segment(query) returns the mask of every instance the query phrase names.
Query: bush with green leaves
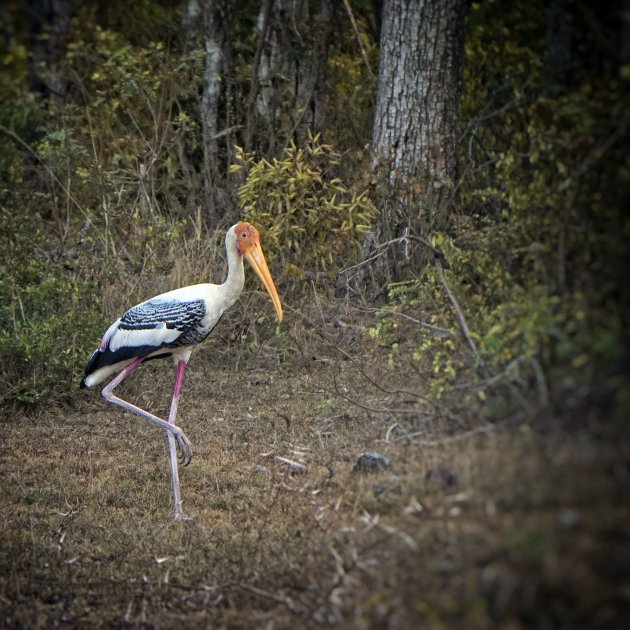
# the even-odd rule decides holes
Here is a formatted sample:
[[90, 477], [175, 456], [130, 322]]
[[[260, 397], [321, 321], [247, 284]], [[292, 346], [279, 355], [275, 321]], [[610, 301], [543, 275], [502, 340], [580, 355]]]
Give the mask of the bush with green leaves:
[[[174, 252], [188, 227], [188, 196], [197, 184], [192, 171], [185, 177], [178, 164], [181, 152], [196, 150], [196, 127], [183, 104], [192, 97], [202, 71], [199, 53], [173, 54], [160, 42], [131, 43], [122, 34], [101, 28], [83, 29], [80, 15], [72, 24], [67, 55], [67, 98], [39, 100], [26, 90], [26, 65], [19, 55], [9, 51], [0, 58], [11, 70], [0, 81], [6, 98], [0, 106], [0, 132], [5, 148], [0, 159], [0, 403], [31, 403], [66, 398], [76, 391], [81, 371], [105, 329], [127, 302], [153, 291], [152, 278], [169, 270], [174, 263]], [[119, 286], [117, 293], [102, 300], [104, 286]]]
[[191, 169], [182, 168], [180, 156], [197, 151], [198, 127], [186, 106], [194, 95], [202, 73], [201, 53], [172, 54], [161, 41], [149, 41], [143, 46], [132, 44], [120, 33], [98, 27], [88, 32], [79, 31], [80, 23], [75, 23], [66, 58], [69, 92], [76, 97], [63, 103], [49, 102], [49, 117], [42, 121], [42, 136], [36, 147], [38, 157], [46, 166], [58, 185], [65, 185], [64, 193], [72, 199], [69, 220], [80, 223], [87, 221], [94, 227], [89, 236], [107, 252], [117, 256], [121, 251], [138, 265], [145, 265], [152, 251], [151, 243], [155, 236], [171, 229], [164, 224], [183, 220], [188, 216], [188, 199], [201, 185], [200, 177]]
[[88, 357], [87, 349], [92, 348], [102, 332], [99, 292], [88, 271], [74, 268], [70, 259], [55, 260], [44, 248], [42, 217], [38, 215], [17, 218], [4, 207], [0, 207], [0, 231], [4, 236], [0, 262], [0, 405], [13, 402], [31, 404], [53, 398], [59, 400], [68, 397], [72, 391], [77, 389], [81, 372]]
[[231, 166], [232, 172], [241, 172], [246, 178], [239, 190], [239, 202], [245, 210], [245, 216], [264, 233], [265, 247], [271, 257], [283, 265], [285, 275], [298, 280], [305, 278], [307, 272], [323, 272], [331, 277], [350, 261], [355, 260], [376, 211], [366, 192], [357, 193], [332, 174], [342, 158], [330, 145], [322, 143], [319, 135], [311, 136], [304, 147], [297, 147], [293, 142], [285, 149], [282, 158], [267, 160], [237, 147], [236, 154], [237, 163]]

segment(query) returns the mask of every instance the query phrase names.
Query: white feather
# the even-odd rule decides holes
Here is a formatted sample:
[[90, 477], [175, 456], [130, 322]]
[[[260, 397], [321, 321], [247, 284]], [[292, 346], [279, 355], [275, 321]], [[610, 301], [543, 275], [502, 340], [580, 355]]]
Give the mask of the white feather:
[[126, 347], [153, 346], [157, 348], [165, 343], [171, 343], [177, 339], [182, 333], [175, 329], [168, 329], [165, 323], [151, 329], [130, 330], [118, 328], [111, 337], [109, 345], [109, 349], [114, 353], [121, 348]]

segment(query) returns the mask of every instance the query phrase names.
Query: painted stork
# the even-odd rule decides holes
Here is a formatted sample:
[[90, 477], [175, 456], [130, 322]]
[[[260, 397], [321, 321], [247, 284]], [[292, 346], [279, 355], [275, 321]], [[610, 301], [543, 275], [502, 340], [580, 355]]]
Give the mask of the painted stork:
[[[103, 388], [102, 395], [106, 400], [127, 410], [141, 415], [166, 430], [168, 439], [175, 519], [183, 520], [188, 518], [183, 510], [179, 482], [178, 461], [187, 466], [192, 458], [192, 444], [175, 421], [185, 370], [193, 349], [210, 334], [225, 311], [233, 305], [241, 293], [244, 285], [244, 271], [243, 258], [247, 259], [270, 295], [279, 321], [283, 318], [282, 306], [260, 245], [259, 232], [250, 224], [242, 222], [231, 227], [226, 234], [226, 246], [228, 266], [228, 276], [223, 284], [200, 284], [177, 289], [157, 296], [133, 307], [111, 325], [104, 335], [98, 348], [88, 361], [81, 384], [81, 388], [92, 387], [104, 381], [113, 374], [121, 372]], [[168, 421], [164, 420], [114, 395], [113, 390], [144, 361], [171, 356], [177, 369]]]

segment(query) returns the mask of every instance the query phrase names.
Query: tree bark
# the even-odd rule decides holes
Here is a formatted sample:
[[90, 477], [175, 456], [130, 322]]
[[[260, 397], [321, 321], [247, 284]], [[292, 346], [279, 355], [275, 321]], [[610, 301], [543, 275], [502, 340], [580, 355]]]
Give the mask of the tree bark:
[[[380, 62], [373, 137], [376, 170], [381, 184], [378, 195], [382, 211], [373, 236], [377, 244], [400, 237], [408, 230], [412, 233], [423, 234], [434, 228], [444, 226], [456, 200], [459, 105], [463, 56], [465, 0], [384, 0], [380, 46]], [[403, 241], [403, 247], [390, 248], [389, 253], [381, 263], [388, 262], [385, 281], [398, 277], [410, 256], [409, 245]]]
[[621, 4], [622, 8], [621, 13], [623, 17], [619, 26], [619, 58], [622, 63], [627, 63], [630, 59], [630, 0], [622, 0]]
[[323, 132], [326, 126], [325, 103], [329, 47], [333, 28], [334, 6], [331, 0], [321, 0], [315, 41], [312, 50], [312, 56], [310, 83], [308, 87], [305, 104], [306, 112], [304, 125], [315, 133]]
[[228, 194], [225, 188], [225, 178], [221, 168], [219, 147], [220, 133], [219, 127], [220, 115], [220, 107], [223, 97], [224, 78], [227, 74], [226, 68], [232, 31], [229, 0], [203, 0], [205, 63], [201, 109], [203, 150], [204, 154], [204, 198], [209, 220], [214, 223], [220, 221], [225, 213], [224, 207]]
[[332, 31], [333, 9], [332, 0], [321, 0], [319, 12], [309, 26], [309, 4], [303, 0], [263, 0], [258, 21], [259, 40], [253, 66], [248, 106], [245, 145], [250, 147], [254, 140], [267, 152], [273, 153], [293, 138], [299, 143], [306, 135], [306, 130], [320, 131], [324, 125], [324, 99], [329, 41]]
[[200, 0], [185, 0], [182, 15], [182, 46], [183, 50], [188, 51], [197, 43], [197, 39], [200, 32], [200, 23], [202, 23], [204, 9], [200, 3]]
[[546, 61], [543, 73], [542, 82], [547, 95], [552, 96], [557, 95], [566, 81], [566, 75], [571, 62], [572, 52], [572, 39], [574, 23], [574, 6], [570, 0], [549, 0], [547, 12], [547, 50]]
[[[47, 97], [60, 98], [64, 96], [66, 88], [65, 59], [67, 40], [71, 19], [75, 15], [80, 4], [79, 0], [23, 0], [20, 5], [28, 30], [28, 46], [30, 53], [30, 64], [29, 81], [31, 89], [42, 93]], [[41, 66], [45, 68], [43, 74]]]

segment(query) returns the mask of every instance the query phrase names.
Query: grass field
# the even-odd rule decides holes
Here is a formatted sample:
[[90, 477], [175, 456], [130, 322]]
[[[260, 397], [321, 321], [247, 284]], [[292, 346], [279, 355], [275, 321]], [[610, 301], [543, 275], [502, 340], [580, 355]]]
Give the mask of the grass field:
[[[491, 425], [471, 411], [436, 409], [409, 395], [410, 390], [422, 395], [422, 383], [402, 366], [389, 367], [380, 352], [359, 333], [360, 320], [338, 329], [326, 315], [316, 331], [288, 321], [281, 345], [271, 335], [250, 352], [234, 342], [226, 352], [211, 342], [193, 354], [180, 405], [180, 423], [196, 448], [192, 464], [181, 472], [184, 506], [194, 521], [172, 521], [166, 440], [159, 428], [103, 402], [95, 391], [82, 393], [73, 408], [48, 408], [33, 416], [14, 412], [3, 420], [0, 573], [0, 627], [187, 627], [278, 628], [329, 626], [360, 628], [468, 627], [621, 628], [630, 604], [630, 502], [630, 450], [619, 423], [605, 409], [585, 404], [567, 416], [515, 414]], [[163, 415], [167, 409], [173, 374], [169, 363], [153, 362], [121, 388], [126, 397]], [[352, 470], [364, 451], [378, 451], [392, 462], [386, 470], [371, 473]], [[280, 457], [303, 464], [304, 471], [292, 470]]]

